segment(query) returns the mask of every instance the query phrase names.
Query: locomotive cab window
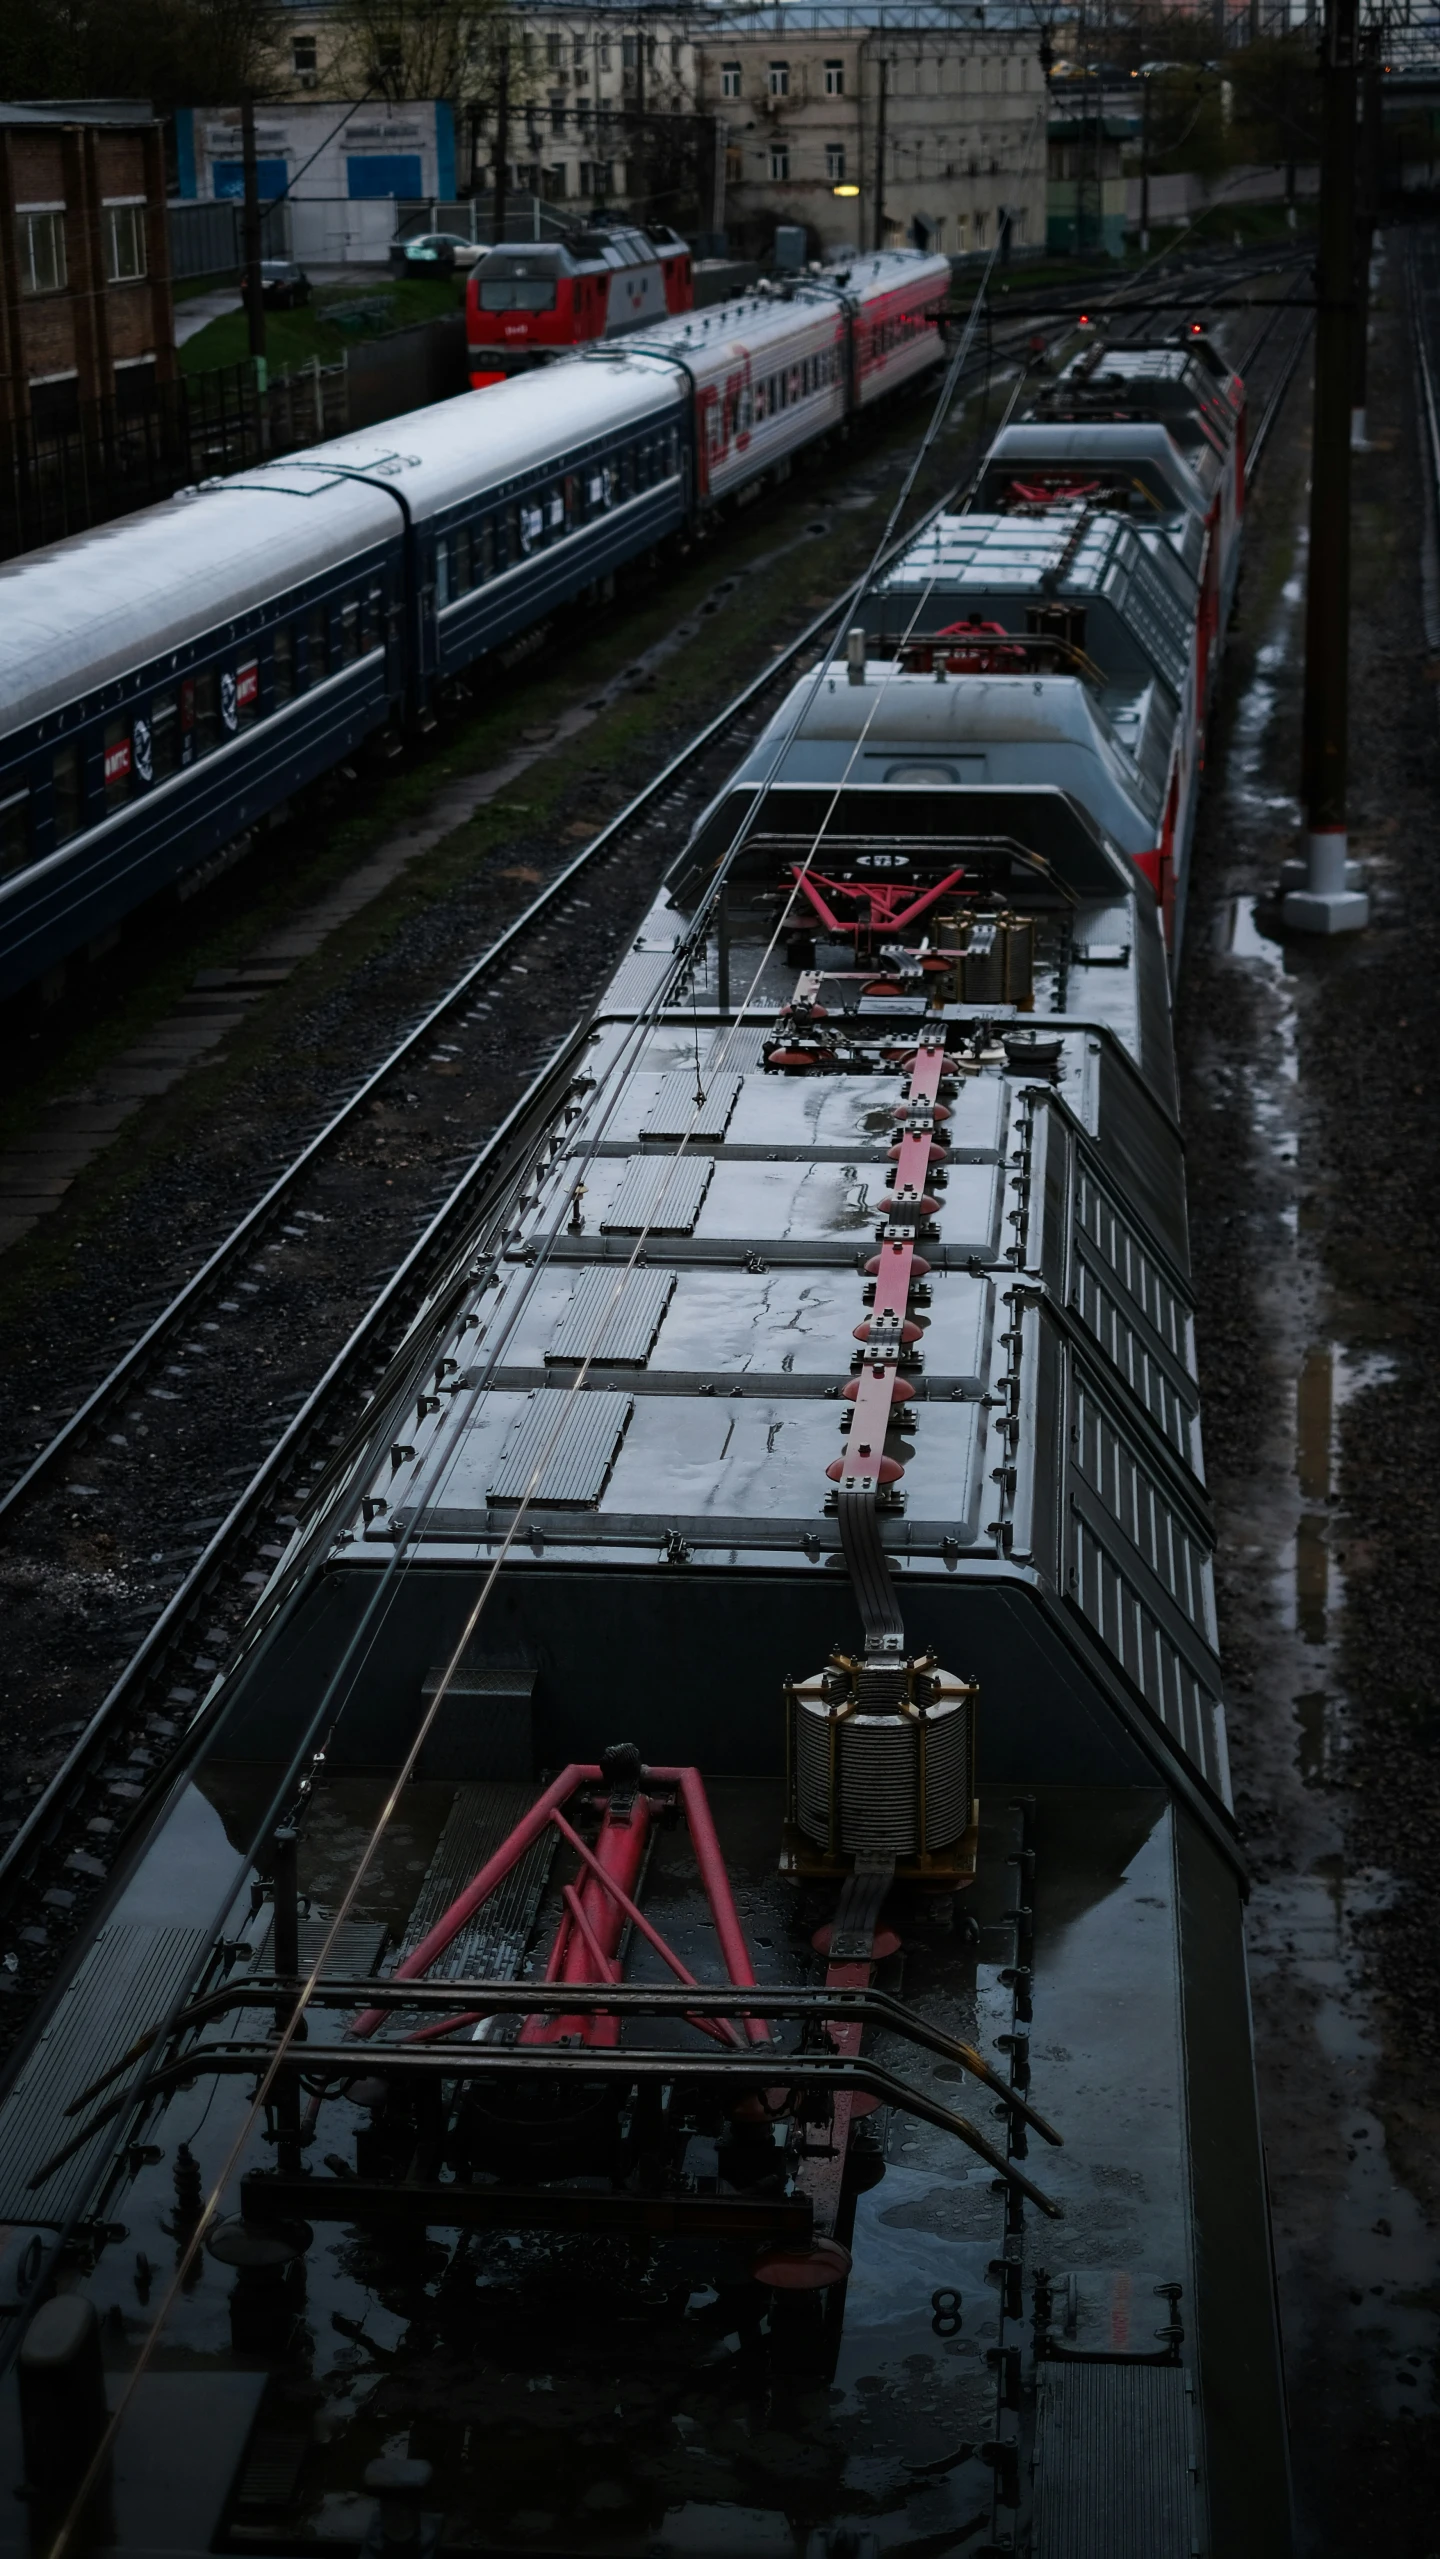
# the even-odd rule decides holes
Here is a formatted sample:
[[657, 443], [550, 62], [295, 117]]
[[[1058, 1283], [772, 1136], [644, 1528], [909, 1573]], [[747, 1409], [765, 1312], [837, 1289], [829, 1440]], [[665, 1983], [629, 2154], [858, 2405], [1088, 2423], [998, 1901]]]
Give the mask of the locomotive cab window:
[[0, 798], [0, 875], [8, 874], [24, 866], [31, 857], [31, 796], [27, 788]]

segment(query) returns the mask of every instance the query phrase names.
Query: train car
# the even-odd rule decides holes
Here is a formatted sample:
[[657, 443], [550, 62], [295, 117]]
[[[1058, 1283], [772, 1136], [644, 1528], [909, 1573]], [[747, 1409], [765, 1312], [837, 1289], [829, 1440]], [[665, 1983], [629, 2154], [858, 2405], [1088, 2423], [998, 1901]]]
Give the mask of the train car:
[[1032, 419], [1092, 428], [1104, 422], [1164, 426], [1204, 492], [1210, 555], [1202, 617], [1201, 694], [1207, 689], [1230, 616], [1238, 574], [1245, 485], [1245, 401], [1243, 384], [1206, 337], [1191, 329], [1178, 345], [1097, 344], [1075, 358], [1033, 403]]
[[[688, 534], [856, 413], [863, 400], [919, 379], [942, 353], [935, 317], [946, 262], [897, 251], [870, 263], [855, 288], [731, 306], [571, 360], [541, 380], [529, 376], [316, 446], [0, 566], [0, 998], [47, 980], [75, 953], [99, 947], [144, 900], [224, 854], [303, 786], [378, 732], [431, 723], [440, 687], [677, 535]], [[885, 365], [858, 378], [852, 364], [852, 321], [874, 307], [888, 313]]]
[[1033, 676], [1083, 692], [1133, 768], [1132, 794], [1154, 825], [1154, 840], [1132, 852], [1158, 897], [1168, 947], [1177, 955], [1196, 802], [1204, 707], [1197, 695], [1201, 585], [1164, 536], [1078, 494], [1050, 507], [996, 516], [975, 511], [940, 518], [880, 585], [870, 616], [882, 651], [939, 678], [980, 671], [1022, 687]]
[[693, 282], [690, 248], [666, 225], [595, 225], [564, 240], [500, 245], [490, 250], [469, 278], [465, 295], [472, 388], [484, 387], [597, 342], [609, 340], [692, 308]]
[[7, 832], [0, 888], [0, 994], [30, 985], [117, 926], [136, 906], [217, 853], [373, 734], [427, 718], [441, 681], [682, 527], [689, 516], [689, 431], [682, 383], [659, 367], [570, 368], [564, 390], [524, 380], [485, 410], [482, 439], [472, 396], [406, 417], [402, 437], [366, 430], [80, 535], [0, 567], [0, 797]]
[[0, 2469], [37, 2548], [86, 2506], [109, 2549], [302, 2553], [320, 2544], [592, 2559], [810, 2559], [967, 2551], [1081, 2559], [1285, 2559], [1291, 2540], [1283, 2403], [1241, 1930], [1244, 1872], [1229, 1788], [1165, 951], [1157, 900], [1124, 835], [1129, 776], [1100, 723], [1010, 675], [873, 655], [848, 647], [799, 683], [676, 856], [621, 970], [518, 1114], [472, 1244], [382, 1387], [365, 1444], [337, 1450], [236, 1655], [194, 1707], [181, 1772], [0, 2102], [0, 2220], [13, 2226]]

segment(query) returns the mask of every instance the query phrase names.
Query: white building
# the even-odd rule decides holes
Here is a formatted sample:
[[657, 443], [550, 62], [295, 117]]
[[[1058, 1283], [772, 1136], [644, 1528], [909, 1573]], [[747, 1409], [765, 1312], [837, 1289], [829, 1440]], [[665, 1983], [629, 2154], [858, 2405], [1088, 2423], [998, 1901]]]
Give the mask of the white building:
[[[383, 257], [396, 228], [396, 202], [454, 198], [457, 178], [453, 112], [448, 103], [367, 101], [349, 106], [341, 98], [301, 96], [257, 108], [255, 133], [261, 202], [283, 199], [288, 210], [283, 230], [293, 256], [318, 264]], [[239, 199], [243, 191], [239, 106], [177, 110], [175, 121], [180, 196], [188, 200]]]
[[865, 4], [865, 0], [779, 0], [779, 5], [717, 18], [707, 25], [699, 44], [699, 104], [724, 123], [725, 222], [740, 240], [777, 222], [804, 224], [822, 249], [915, 243], [956, 255], [990, 246], [1002, 209], [1010, 212], [1012, 244], [1044, 245], [1046, 187], [1046, 86], [1034, 21], [1001, 7]]

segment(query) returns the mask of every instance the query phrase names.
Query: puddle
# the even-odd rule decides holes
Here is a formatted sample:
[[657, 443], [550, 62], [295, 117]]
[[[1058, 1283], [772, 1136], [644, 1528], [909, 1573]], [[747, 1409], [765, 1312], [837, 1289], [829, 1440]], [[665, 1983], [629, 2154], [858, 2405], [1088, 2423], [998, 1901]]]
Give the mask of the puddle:
[[[1224, 897], [1212, 916], [1219, 980], [1246, 997], [1230, 1021], [1222, 998], [1214, 1023], [1216, 1092], [1242, 1096], [1254, 1161], [1256, 1370], [1280, 1381], [1272, 1438], [1258, 1438], [1252, 1477], [1234, 1487], [1231, 1556], [1249, 1593], [1236, 1601], [1236, 1654], [1253, 1642], [1260, 1667], [1231, 1738], [1244, 1784], [1264, 1809], [1254, 1844], [1258, 1874], [1246, 1920], [1273, 2195], [1276, 2258], [1292, 2394], [1317, 2384], [1325, 2401], [1348, 2400], [1379, 2424], [1435, 2409], [1440, 2332], [1440, 2242], [1388, 2160], [1384, 2124], [1371, 2099], [1384, 2067], [1384, 2033], [1369, 1987], [1367, 1926], [1395, 1897], [1390, 1877], [1347, 1870], [1343, 1793], [1350, 1729], [1341, 1658], [1347, 1591], [1342, 1433], [1357, 1426], [1356, 1401], [1396, 1377], [1394, 1359], [1350, 1341], [1309, 1238], [1306, 1192], [1325, 1172], [1307, 1137], [1305, 1025], [1315, 990], [1305, 955], [1277, 938], [1273, 905], [1252, 893]], [[1278, 752], [1277, 712], [1299, 636], [1304, 548], [1268, 620], [1213, 783], [1239, 879], [1266, 880], [1299, 828], [1288, 753]], [[1310, 2547], [1329, 2547], [1313, 2518]]]
[[1344, 1574], [1338, 1557], [1345, 1530], [1344, 1515], [1338, 1511], [1338, 1432], [1341, 1415], [1357, 1395], [1391, 1381], [1397, 1372], [1389, 1354], [1354, 1350], [1328, 1341], [1308, 1348], [1302, 1360], [1295, 1390], [1295, 1476], [1302, 1507], [1294, 1533], [1293, 1603], [1285, 1617], [1307, 1645], [1327, 1646], [1344, 1603]]
[[1440, 2291], [1440, 2250], [1415, 2201], [1389, 2170], [1383, 2123], [1366, 2101], [1382, 2056], [1355, 1982], [1361, 1959], [1355, 1924], [1389, 1905], [1390, 1880], [1377, 1872], [1346, 1878], [1338, 1859], [1321, 1861], [1327, 1871], [1280, 1878], [1255, 1890], [1247, 1925], [1251, 1973], [1258, 1990], [1283, 1983], [1287, 1996], [1301, 2003], [1329, 2073], [1332, 2122], [1320, 2142], [1319, 2174], [1288, 2182], [1275, 2214], [1275, 2243], [1283, 2284], [1303, 2272], [1315, 2327], [1309, 2336], [1288, 2335], [1287, 2352], [1292, 2371], [1312, 2347], [1333, 2358], [1341, 2331], [1365, 2369], [1369, 2393], [1387, 2418], [1428, 2413], [1437, 2403], [1435, 2362]]

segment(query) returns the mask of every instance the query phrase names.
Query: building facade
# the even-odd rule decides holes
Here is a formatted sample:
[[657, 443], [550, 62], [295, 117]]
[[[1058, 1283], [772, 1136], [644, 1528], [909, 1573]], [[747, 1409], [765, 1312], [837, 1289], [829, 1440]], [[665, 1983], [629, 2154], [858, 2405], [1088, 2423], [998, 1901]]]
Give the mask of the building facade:
[[[298, 259], [319, 264], [383, 258], [395, 230], [397, 202], [452, 201], [457, 186], [454, 117], [448, 102], [366, 100], [347, 105], [344, 89], [323, 99], [297, 94], [261, 105], [256, 114], [257, 179], [261, 203], [283, 201], [283, 218], [272, 225], [266, 238]], [[240, 200], [244, 192], [239, 108], [179, 109], [175, 117], [177, 170], [182, 201]]]
[[[490, 195], [503, 156], [506, 186], [577, 217], [614, 206], [712, 239], [727, 231], [735, 245], [765, 251], [777, 223], [802, 224], [819, 251], [912, 241], [958, 255], [991, 246], [1002, 209], [1010, 213], [1012, 246], [1041, 247], [1046, 233], [1045, 83], [1034, 16], [1008, 0], [961, 6], [922, 0], [787, 0], [756, 10], [585, 5], [541, 6], [485, 11], [458, 37], [447, 79], [454, 98], [456, 190]], [[299, 99], [318, 82], [330, 97], [360, 96], [374, 75], [349, 16], [318, 1], [289, 11], [288, 56], [276, 60], [277, 89]], [[451, 189], [427, 180], [413, 194], [446, 198]]]
[[139, 101], [112, 106], [0, 106], [0, 426], [28, 428], [43, 436], [76, 431], [98, 403], [111, 403], [120, 414], [144, 411], [175, 372], [166, 215], [166, 181], [161, 127]]
[[825, 0], [781, 0], [781, 6], [711, 22], [699, 45], [699, 105], [724, 125], [725, 223], [734, 239], [761, 249], [776, 223], [802, 224], [820, 252], [911, 243], [953, 255], [989, 249], [1008, 211], [1012, 247], [1036, 247], [1045, 240], [1046, 86], [1033, 25], [1006, 24], [999, 10], [825, 4]]

